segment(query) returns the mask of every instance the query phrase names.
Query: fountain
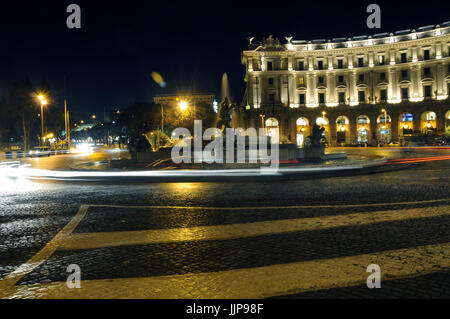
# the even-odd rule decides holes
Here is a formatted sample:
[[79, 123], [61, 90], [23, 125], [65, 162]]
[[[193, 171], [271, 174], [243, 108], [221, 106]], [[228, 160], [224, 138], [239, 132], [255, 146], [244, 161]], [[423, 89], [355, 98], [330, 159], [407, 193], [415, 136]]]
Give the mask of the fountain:
[[231, 101], [229, 89], [228, 78], [227, 73], [224, 73], [222, 77], [222, 98], [220, 104], [219, 103], [218, 121], [216, 126], [223, 131], [227, 128], [231, 128], [231, 117], [232, 111], [235, 106]]
[[222, 97], [221, 95], [222, 99], [221, 102], [222, 102], [227, 98], [231, 100], [230, 96], [228, 78], [227, 73], [224, 73], [222, 77], [221, 91]]

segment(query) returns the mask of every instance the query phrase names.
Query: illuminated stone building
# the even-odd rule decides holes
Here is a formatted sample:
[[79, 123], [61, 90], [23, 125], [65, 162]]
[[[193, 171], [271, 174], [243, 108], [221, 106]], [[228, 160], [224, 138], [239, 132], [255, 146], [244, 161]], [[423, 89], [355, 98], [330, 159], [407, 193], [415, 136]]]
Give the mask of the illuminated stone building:
[[281, 141], [296, 142], [301, 145], [315, 123], [325, 126], [327, 139], [331, 145], [367, 143], [372, 144], [394, 140], [402, 141], [405, 135], [422, 133], [435, 134], [450, 133], [450, 21], [442, 24], [395, 32], [326, 40], [299, 41], [287, 36], [283, 44], [276, 38], [269, 36], [256, 45], [253, 38], [249, 39], [249, 48], [242, 53], [242, 62], [246, 68], [247, 89], [242, 107], [235, 113], [232, 126], [249, 127], [266, 127], [269, 135], [273, 128], [278, 126]]

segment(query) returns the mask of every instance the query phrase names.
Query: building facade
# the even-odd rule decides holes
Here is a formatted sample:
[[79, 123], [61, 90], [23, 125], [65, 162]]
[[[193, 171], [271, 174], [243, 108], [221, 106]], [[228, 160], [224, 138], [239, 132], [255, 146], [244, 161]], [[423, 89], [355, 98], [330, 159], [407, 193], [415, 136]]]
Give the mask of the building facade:
[[278, 126], [281, 141], [302, 144], [310, 132], [314, 123], [325, 127], [327, 139], [330, 145], [336, 145], [364, 143], [375, 144], [380, 142], [401, 141], [407, 134], [450, 134], [450, 21], [442, 24], [395, 32], [328, 40], [297, 41], [287, 36], [284, 44], [271, 36], [254, 45], [253, 38], [249, 39], [249, 48], [242, 53], [242, 62], [246, 68], [247, 89], [242, 108], [235, 113], [232, 126], [249, 127], [265, 127], [269, 135]]

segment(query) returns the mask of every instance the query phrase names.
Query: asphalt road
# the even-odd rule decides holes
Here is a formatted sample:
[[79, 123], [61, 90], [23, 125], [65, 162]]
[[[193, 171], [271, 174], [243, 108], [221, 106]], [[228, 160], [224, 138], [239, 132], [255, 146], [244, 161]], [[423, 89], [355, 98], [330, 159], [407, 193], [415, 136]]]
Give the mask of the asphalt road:
[[[450, 297], [450, 247], [450, 160], [420, 162], [400, 170], [374, 174], [295, 181], [246, 183], [197, 183], [125, 184], [73, 183], [0, 177], [0, 297], [19, 298], [29, 297], [180, 298], [323, 298], [334, 297], [353, 298]], [[62, 170], [78, 162], [128, 156], [124, 153], [99, 152], [88, 156], [61, 155], [45, 158], [21, 160], [38, 168]], [[350, 153], [382, 155], [390, 159], [436, 157], [450, 154], [450, 150], [346, 149]], [[367, 265], [379, 262], [382, 274], [382, 289], [368, 289], [365, 283]], [[66, 269], [72, 263], [81, 267], [81, 289], [68, 289], [65, 284], [68, 274]]]

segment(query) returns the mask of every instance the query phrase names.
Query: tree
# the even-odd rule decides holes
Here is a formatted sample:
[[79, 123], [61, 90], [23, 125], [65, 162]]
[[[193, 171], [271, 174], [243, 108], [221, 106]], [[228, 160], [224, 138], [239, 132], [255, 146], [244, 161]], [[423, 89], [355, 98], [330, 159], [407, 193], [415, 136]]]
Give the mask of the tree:
[[10, 133], [10, 125], [11, 121], [10, 117], [10, 113], [8, 109], [8, 104], [7, 99], [3, 97], [0, 101], [0, 145], [2, 145], [6, 143]]
[[24, 152], [28, 151], [30, 144], [30, 136], [32, 132], [32, 124], [37, 120], [36, 103], [34, 100], [32, 83], [27, 77], [25, 79], [15, 82], [12, 87], [8, 102], [8, 108], [11, 113], [12, 117], [21, 129], [23, 134], [22, 138], [24, 146]]
[[134, 104], [122, 112], [119, 119], [119, 124], [126, 127], [129, 136], [135, 136], [143, 134], [151, 130], [156, 129], [160, 127], [161, 119], [160, 107], [154, 103], [140, 102]]
[[183, 127], [193, 131], [194, 118], [197, 120], [202, 120], [202, 125], [204, 129], [214, 126], [216, 119], [216, 114], [213, 109], [212, 105], [205, 103], [196, 103], [194, 112], [194, 105], [189, 105], [186, 110], [181, 110], [179, 107], [175, 106], [165, 109], [166, 116], [165, 120], [168, 128], [170, 128], [170, 131], [165, 130], [169, 136], [172, 130], [178, 127]]

